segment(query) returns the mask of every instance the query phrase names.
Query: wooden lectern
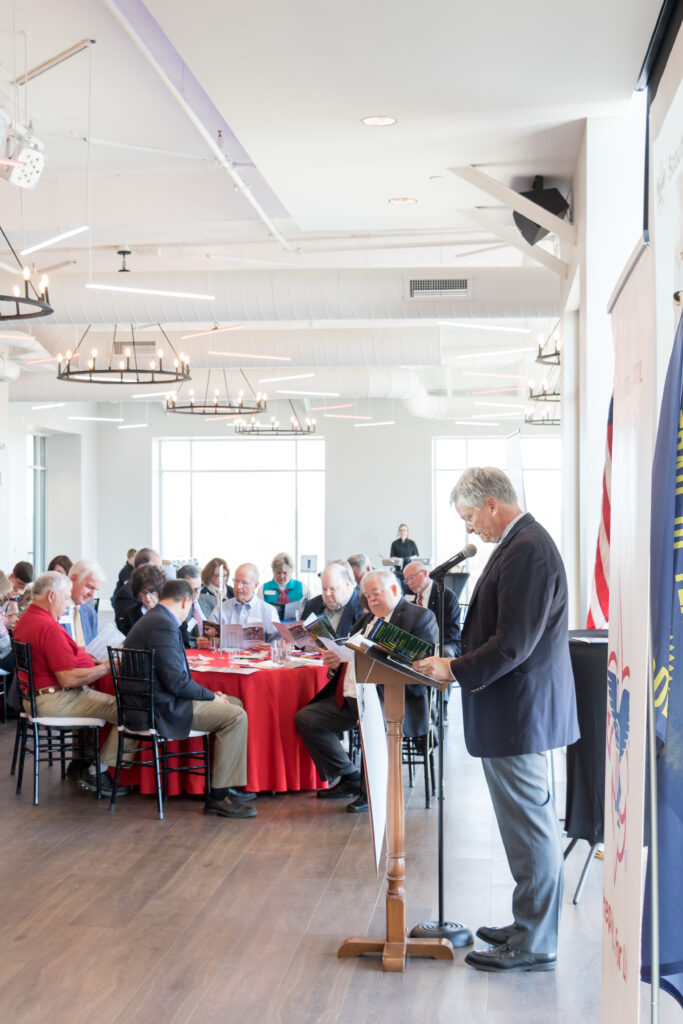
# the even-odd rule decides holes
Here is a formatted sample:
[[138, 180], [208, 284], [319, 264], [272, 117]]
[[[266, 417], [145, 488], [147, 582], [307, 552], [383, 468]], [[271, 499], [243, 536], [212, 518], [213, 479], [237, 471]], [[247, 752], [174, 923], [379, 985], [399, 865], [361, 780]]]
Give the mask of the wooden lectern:
[[388, 759], [387, 808], [387, 858], [386, 939], [355, 937], [345, 939], [338, 951], [338, 957], [353, 957], [369, 953], [382, 955], [383, 971], [401, 972], [405, 969], [405, 956], [419, 956], [445, 960], [454, 960], [454, 948], [446, 938], [415, 938], [407, 936], [405, 905], [405, 825], [402, 771], [402, 729], [405, 711], [405, 684], [423, 682], [440, 688], [440, 684], [389, 661], [373, 649], [366, 653], [353, 646], [355, 653], [356, 678], [359, 682], [384, 685], [384, 707], [387, 735]]

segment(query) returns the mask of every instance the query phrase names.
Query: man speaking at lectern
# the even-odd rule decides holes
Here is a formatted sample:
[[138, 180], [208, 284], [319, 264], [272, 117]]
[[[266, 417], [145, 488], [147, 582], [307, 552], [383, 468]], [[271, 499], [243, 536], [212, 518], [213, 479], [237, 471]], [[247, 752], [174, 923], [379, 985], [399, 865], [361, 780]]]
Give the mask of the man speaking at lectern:
[[429, 658], [416, 663], [418, 669], [439, 680], [456, 679], [461, 685], [465, 742], [470, 755], [480, 757], [515, 886], [512, 903], [514, 922], [504, 927], [482, 926], [476, 934], [494, 948], [469, 952], [465, 962], [480, 970], [499, 972], [553, 970], [557, 960], [557, 939], [563, 887], [563, 863], [557, 814], [548, 788], [546, 751], [572, 743], [579, 737], [574, 684], [568, 648], [568, 602], [566, 577], [560, 554], [547, 531], [519, 508], [514, 488], [504, 472], [494, 468], [470, 468], [458, 479], [450, 498], [468, 531], [497, 544], [474, 589], [463, 628], [461, 656], [454, 659]]

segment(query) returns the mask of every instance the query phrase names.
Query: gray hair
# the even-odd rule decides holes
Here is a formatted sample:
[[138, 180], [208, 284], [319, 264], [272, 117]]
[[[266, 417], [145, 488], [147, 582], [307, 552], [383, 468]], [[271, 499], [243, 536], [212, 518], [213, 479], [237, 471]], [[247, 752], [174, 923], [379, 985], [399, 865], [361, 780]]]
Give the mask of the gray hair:
[[354, 574], [350, 564], [346, 559], [334, 559], [327, 563], [323, 571], [325, 571], [333, 567], [338, 567], [340, 573], [344, 579], [354, 587], [356, 586], [356, 583]]
[[489, 496], [504, 505], [516, 505], [518, 499], [512, 483], [503, 471], [494, 467], [471, 467], [462, 474], [451, 493], [450, 499], [451, 505], [461, 502], [474, 508], [481, 508]]
[[361, 582], [361, 587], [364, 593], [368, 584], [375, 579], [380, 579], [385, 587], [396, 586], [400, 589], [400, 584], [396, 575], [388, 569], [383, 568], [374, 570], [365, 576]]
[[363, 553], [358, 553], [348, 557], [348, 562], [352, 567], [361, 570], [373, 568], [371, 562], [367, 555]]
[[74, 563], [68, 575], [71, 580], [77, 580], [87, 576], [91, 576], [99, 583], [103, 583], [106, 577], [103, 569], [96, 561], [87, 559], [80, 559]]
[[271, 569], [273, 573], [282, 572], [286, 572], [293, 573], [294, 569], [294, 563], [292, 558], [287, 552], [280, 552], [273, 557], [271, 564]]
[[57, 593], [71, 593], [71, 580], [62, 573], [55, 571], [42, 573], [33, 584], [32, 593], [32, 597], [40, 597], [45, 593], [51, 591]]

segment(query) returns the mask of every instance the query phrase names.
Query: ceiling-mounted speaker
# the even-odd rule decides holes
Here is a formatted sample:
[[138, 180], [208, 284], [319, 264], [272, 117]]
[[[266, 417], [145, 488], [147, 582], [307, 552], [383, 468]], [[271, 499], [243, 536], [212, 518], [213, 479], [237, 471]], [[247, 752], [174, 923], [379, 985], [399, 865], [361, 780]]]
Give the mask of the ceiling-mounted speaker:
[[[544, 177], [539, 175], [533, 179], [532, 190], [520, 193], [525, 198], [535, 203], [545, 210], [561, 218], [565, 216], [570, 206], [557, 188], [544, 188]], [[527, 243], [532, 246], [549, 234], [549, 230], [542, 227], [530, 219], [514, 211], [513, 218], [516, 226]]]

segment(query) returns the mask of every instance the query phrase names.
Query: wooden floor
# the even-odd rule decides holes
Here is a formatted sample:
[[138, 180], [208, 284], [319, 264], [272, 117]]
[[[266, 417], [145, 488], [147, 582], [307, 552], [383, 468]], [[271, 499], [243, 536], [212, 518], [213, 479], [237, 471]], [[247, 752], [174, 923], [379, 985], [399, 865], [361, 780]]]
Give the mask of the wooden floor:
[[[158, 822], [153, 798], [131, 795], [120, 801], [114, 817], [103, 803], [60, 780], [58, 768], [41, 767], [41, 805], [32, 807], [30, 781], [18, 798], [8, 771], [15, 724], [0, 725], [0, 839], [0, 1021], [18, 1024], [143, 1024], [242, 1022], [298, 1024], [368, 1024], [420, 1022], [591, 1024], [600, 1017], [600, 925], [602, 864], [594, 863], [579, 907], [570, 902], [588, 846], [581, 843], [568, 862], [558, 971], [501, 978], [469, 969], [458, 950], [455, 965], [411, 959], [404, 975], [382, 974], [376, 959], [337, 960], [336, 949], [347, 935], [382, 934], [384, 884], [374, 876], [367, 815], [349, 815], [338, 802], [320, 801], [311, 793], [259, 797], [256, 820], [231, 822], [202, 815], [201, 801], [180, 797], [169, 802], [166, 821]], [[479, 764], [464, 753], [455, 696], [446, 746], [446, 916], [476, 926], [509, 921], [510, 881]], [[421, 774], [414, 790], [406, 790], [408, 925], [436, 916], [436, 809], [425, 810]], [[680, 1010], [664, 996], [661, 1022], [680, 1021]], [[647, 1020], [648, 986], [643, 986], [643, 1020]]]

